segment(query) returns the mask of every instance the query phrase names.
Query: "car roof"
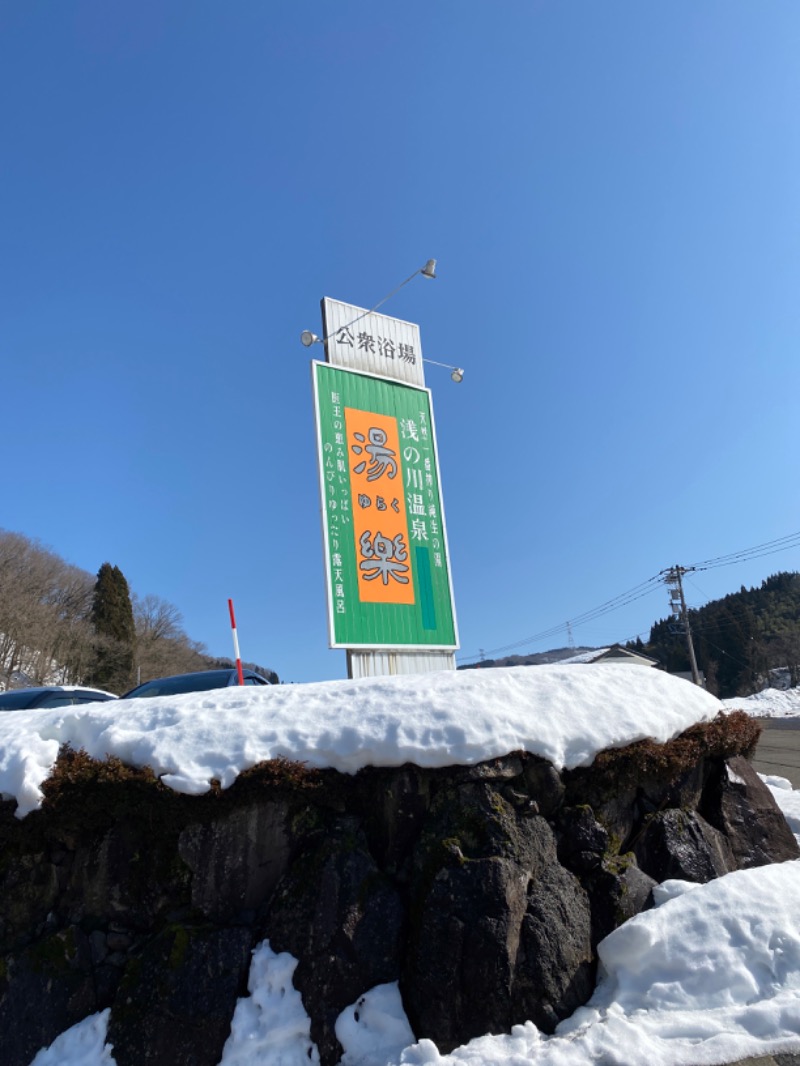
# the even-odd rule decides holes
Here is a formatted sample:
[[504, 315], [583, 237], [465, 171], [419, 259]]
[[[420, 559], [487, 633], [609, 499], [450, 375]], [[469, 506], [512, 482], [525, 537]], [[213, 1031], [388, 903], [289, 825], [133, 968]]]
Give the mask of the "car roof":
[[[211, 676], [217, 674], [221, 676], [228, 675], [235, 675], [238, 669], [234, 666], [232, 667], [222, 667], [199, 671], [190, 671], [185, 673], [174, 675], [166, 675], [152, 680], [172, 681], [187, 678]], [[245, 676], [256, 676], [263, 677], [266, 675], [261, 674], [256, 670], [247, 667], [243, 667], [242, 671]]]
[[118, 698], [115, 694], [92, 686], [80, 685], [50, 685], [48, 686], [32, 686], [21, 688], [14, 688], [0, 691], [0, 696], [7, 693], [24, 694], [38, 694], [50, 692], [85, 692], [100, 693], [114, 698]]
[[0, 710], [5, 711], [38, 709], [69, 705], [78, 706], [115, 701], [119, 698], [116, 695], [103, 690], [82, 686], [71, 686], [45, 686], [10, 689], [0, 693]]
[[[141, 683], [122, 695], [121, 699], [134, 698], [143, 690], [152, 690], [142, 695], [177, 695], [226, 687], [232, 684], [237, 675], [237, 667], [226, 667], [200, 671], [194, 671], [181, 674], [154, 678]], [[255, 677], [267, 684], [271, 684], [270, 679], [249, 668], [243, 668], [242, 672], [245, 679]], [[173, 692], [154, 693], [152, 689], [161, 685], [167, 688], [175, 688]], [[216, 680], [219, 684], [202, 684], [195, 687], [192, 683], [199, 680]]]
[[[171, 681], [181, 680], [185, 678], [200, 677], [210, 676], [216, 674], [221, 676], [230, 674], [235, 671], [235, 668], [224, 667], [200, 671], [190, 671], [185, 673], [160, 677], [152, 680]], [[144, 684], [149, 682], [141, 682]], [[249, 672], [245, 670], [245, 673]]]
[[53, 692], [61, 690], [60, 686], [44, 686], [42, 687], [30, 687], [6, 689], [1, 694], [13, 693], [21, 695], [48, 692], [53, 691]]

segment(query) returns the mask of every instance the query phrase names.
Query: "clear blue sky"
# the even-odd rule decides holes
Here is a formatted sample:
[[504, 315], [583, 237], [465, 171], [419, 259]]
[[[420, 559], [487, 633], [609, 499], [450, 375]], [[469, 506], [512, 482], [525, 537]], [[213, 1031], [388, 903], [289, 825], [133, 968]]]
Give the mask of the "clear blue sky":
[[[420, 324], [425, 355], [467, 368], [462, 385], [430, 367], [463, 657], [490, 652], [574, 618], [677, 563], [686, 565], [800, 531], [798, 398], [800, 394], [800, 6], [793, 0], [673, 0], [669, 3], [438, 0], [434, 2], [150, 0], [0, 1], [0, 387], [4, 470], [0, 527], [28, 535], [93, 574], [105, 560], [121, 567], [135, 593], [157, 595], [179, 607], [187, 633], [215, 654], [232, 654], [226, 599], [235, 601], [242, 654], [294, 682], [345, 676], [344, 652], [328, 650], [309, 356], [298, 340], [304, 327], [318, 331], [322, 295], [370, 307], [430, 257], [439, 259], [438, 280], [415, 279], [382, 309]], [[795, 549], [694, 575], [686, 584], [692, 606], [800, 563]], [[598, 645], [643, 634], [668, 611], [665, 589], [573, 631], [576, 643]], [[566, 633], [519, 651], [564, 645]]]

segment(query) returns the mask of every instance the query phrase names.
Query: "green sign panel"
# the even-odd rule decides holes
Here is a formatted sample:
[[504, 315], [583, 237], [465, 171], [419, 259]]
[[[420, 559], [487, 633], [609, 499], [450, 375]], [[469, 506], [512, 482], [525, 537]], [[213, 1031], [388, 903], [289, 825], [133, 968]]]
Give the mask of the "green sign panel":
[[328, 590], [331, 646], [348, 648], [451, 649], [458, 647], [429, 390], [315, 361], [313, 368]]

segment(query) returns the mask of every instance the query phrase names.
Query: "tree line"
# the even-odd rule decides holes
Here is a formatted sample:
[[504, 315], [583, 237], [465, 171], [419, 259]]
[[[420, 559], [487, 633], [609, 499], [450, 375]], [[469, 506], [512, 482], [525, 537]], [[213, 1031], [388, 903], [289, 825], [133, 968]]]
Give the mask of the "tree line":
[[[132, 594], [121, 569], [105, 561], [95, 576], [62, 560], [58, 555], [21, 534], [0, 530], [0, 689], [48, 684], [84, 684], [121, 694], [140, 681], [180, 673], [233, 665], [232, 660], [211, 657], [203, 645], [190, 639], [183, 629], [179, 609], [153, 594], [142, 597]], [[252, 664], [245, 664], [277, 682], [275, 671]]]
[[[750, 695], [776, 682], [776, 671], [782, 671], [790, 688], [800, 685], [800, 572], [780, 572], [769, 577], [758, 587], [741, 589], [687, 613], [699, 670], [704, 674], [706, 689], [723, 699]], [[659, 620], [651, 626], [649, 640], [629, 640], [625, 646], [653, 657], [660, 667], [671, 673], [691, 673], [685, 632], [679, 622], [672, 618]], [[597, 650], [587, 647], [564, 647], [546, 652], [507, 656], [501, 659], [486, 659], [459, 668], [470, 669], [559, 662], [580, 652]]]
[[[757, 588], [744, 588], [687, 613], [699, 669], [705, 674], [707, 689], [722, 698], [749, 695], [762, 689], [769, 683], [772, 670], [784, 669], [791, 687], [800, 684], [800, 572], [780, 572], [769, 577]], [[649, 641], [645, 644], [640, 640], [629, 644], [656, 658], [670, 672], [688, 672], [690, 668], [686, 636], [681, 626], [671, 619], [657, 621], [651, 628]]]

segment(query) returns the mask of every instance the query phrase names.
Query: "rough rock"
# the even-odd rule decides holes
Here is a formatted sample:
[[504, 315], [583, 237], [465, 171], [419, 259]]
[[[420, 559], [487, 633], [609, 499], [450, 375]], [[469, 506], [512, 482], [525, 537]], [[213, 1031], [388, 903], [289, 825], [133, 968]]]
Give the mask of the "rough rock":
[[626, 920], [653, 905], [652, 891], [658, 882], [639, 868], [632, 852], [622, 856], [606, 856], [600, 867], [586, 881], [591, 905], [592, 921], [592, 945], [594, 949], [601, 940]]
[[28, 1066], [38, 1050], [88, 1014], [110, 1007], [109, 1037], [119, 1066], [217, 1066], [237, 998], [245, 994], [251, 950], [263, 939], [298, 958], [295, 975], [323, 1066], [336, 1066], [342, 1051], [334, 1034], [338, 1013], [378, 984], [397, 980], [413, 1031], [446, 1051], [482, 1033], [504, 1031], [528, 1018], [548, 1032], [586, 1000], [593, 989], [597, 943], [615, 927], [652, 903], [652, 886], [670, 876], [703, 881], [735, 869], [798, 857], [798, 847], [771, 795], [739, 753], [752, 749], [753, 726], [735, 714], [687, 732], [665, 746], [646, 741], [600, 755], [593, 766], [563, 773], [541, 758], [518, 752], [471, 767], [370, 769], [350, 776], [275, 760], [243, 775], [230, 789], [193, 797], [175, 795], [149, 772], [67, 751], [60, 757], [42, 809], [18, 821], [12, 803], [0, 801], [0, 1062], [5, 1066]]
[[337, 1062], [342, 1053], [334, 1032], [337, 1015], [371, 987], [398, 979], [404, 911], [399, 893], [385, 874], [381, 873], [369, 852], [357, 819], [349, 817], [334, 824], [316, 846], [306, 849], [277, 887], [263, 932], [275, 952], [287, 951], [300, 960], [293, 978], [312, 1021], [311, 1038], [318, 1046], [322, 1064]]
[[724, 835], [715, 829], [696, 812], [673, 808], [649, 816], [641, 834], [634, 843], [633, 850], [641, 869], [659, 882], [673, 878], [703, 883], [737, 868], [730, 846]]
[[415, 854], [415, 872], [411, 887], [409, 943], [401, 986], [412, 1028], [446, 1051], [481, 1033], [507, 1031], [514, 1023], [531, 1019], [549, 1030], [586, 998], [592, 986], [589, 901], [576, 878], [558, 863], [553, 832], [542, 816], [520, 813], [492, 789], [484, 785], [463, 784], [438, 795]]
[[599, 866], [609, 847], [609, 833], [595, 818], [593, 809], [586, 805], [578, 807], [566, 808], [559, 817], [559, 843], [558, 852], [560, 861], [569, 868], [579, 873], [585, 873]]
[[62, 1032], [104, 1006], [120, 977], [106, 966], [92, 966], [90, 941], [82, 931], [71, 926], [38, 940], [27, 948], [0, 961], [0, 1060], [6, 1066], [27, 1066], [41, 1048], [47, 1046]]
[[587, 895], [576, 878], [555, 862], [542, 870], [541, 875], [529, 889], [528, 903], [523, 921], [512, 996], [512, 1017], [515, 1023], [530, 1018], [543, 1032], [552, 1033], [558, 1022], [570, 1015], [589, 998], [593, 989], [596, 966], [591, 943], [591, 912]]
[[287, 823], [289, 814], [287, 803], [274, 801], [264, 804], [255, 803], [233, 811], [226, 817], [203, 824], [190, 825], [179, 835], [178, 854], [191, 872], [191, 904], [205, 916], [218, 921], [238, 912], [253, 912], [273, 891], [289, 866], [290, 844]]
[[143, 1066], [172, 1063], [176, 1066], [217, 1066], [230, 1031], [230, 1022], [238, 997], [245, 994], [250, 961], [251, 933], [247, 928], [221, 928], [178, 925], [157, 935], [141, 954], [132, 958], [121, 981], [111, 1012], [108, 1035], [117, 1066]]
[[767, 787], [747, 760], [740, 756], [728, 759], [705, 803], [706, 817], [724, 835], [733, 854], [736, 868], [747, 868], [797, 858], [799, 853], [796, 839]]

